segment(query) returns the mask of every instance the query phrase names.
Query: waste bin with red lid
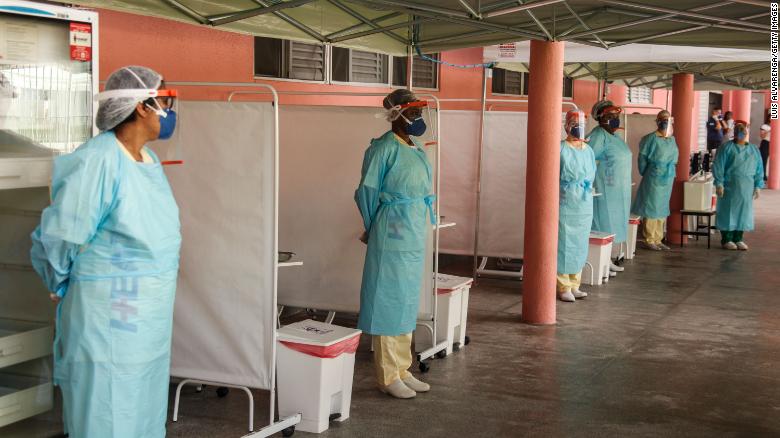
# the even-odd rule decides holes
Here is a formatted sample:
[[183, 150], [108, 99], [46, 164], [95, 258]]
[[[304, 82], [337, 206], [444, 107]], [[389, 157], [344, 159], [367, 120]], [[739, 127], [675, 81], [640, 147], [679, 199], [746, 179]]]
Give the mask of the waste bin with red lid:
[[296, 426], [297, 430], [314, 433], [320, 433], [328, 429], [329, 421], [344, 421], [349, 417], [354, 369], [355, 354], [362, 331], [311, 320], [306, 320], [282, 327], [277, 331], [277, 368], [279, 411], [280, 418], [301, 413], [301, 422]]

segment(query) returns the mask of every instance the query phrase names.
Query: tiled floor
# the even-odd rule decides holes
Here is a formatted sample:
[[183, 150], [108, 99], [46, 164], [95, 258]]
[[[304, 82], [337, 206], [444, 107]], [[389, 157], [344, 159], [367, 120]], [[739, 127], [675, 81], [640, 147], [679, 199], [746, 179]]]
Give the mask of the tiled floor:
[[[365, 338], [358, 353], [351, 418], [343, 423], [334, 423], [322, 437], [667, 437], [780, 437], [780, 219], [780, 192], [765, 191], [757, 204], [757, 232], [747, 234], [750, 252], [728, 252], [699, 242], [664, 254], [640, 250], [636, 259], [627, 263], [625, 272], [604, 286], [588, 288], [592, 296], [573, 304], [559, 304], [557, 326], [531, 326], [520, 323], [522, 282], [485, 279], [472, 290], [469, 320], [470, 345], [442, 360], [433, 360], [431, 370], [422, 377], [433, 385], [433, 391], [408, 401], [391, 399], [375, 390], [371, 362]], [[185, 391], [179, 424], [169, 424], [169, 437], [238, 437], [245, 433], [245, 396], [237, 391], [220, 400], [212, 387], [199, 394], [189, 387]], [[267, 419], [267, 394], [258, 392], [257, 424]], [[0, 431], [0, 436], [12, 436], [25, 423]], [[44, 433], [18, 436], [52, 436]]]

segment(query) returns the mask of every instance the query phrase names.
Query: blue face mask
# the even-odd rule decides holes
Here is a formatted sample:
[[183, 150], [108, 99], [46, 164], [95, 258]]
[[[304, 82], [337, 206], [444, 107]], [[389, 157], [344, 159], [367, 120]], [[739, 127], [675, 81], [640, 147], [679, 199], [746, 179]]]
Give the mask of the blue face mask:
[[584, 131], [582, 127], [580, 126], [574, 126], [570, 128], [569, 134], [571, 137], [578, 138], [582, 138], [583, 131]]
[[165, 109], [166, 117], [159, 116], [160, 124], [160, 131], [158, 137], [159, 140], [167, 140], [171, 138], [174, 133], [176, 125], [176, 112], [171, 109]]
[[407, 134], [411, 136], [415, 136], [418, 137], [423, 135], [426, 131], [427, 127], [424, 120], [421, 116], [410, 122], [407, 119], [407, 125], [405, 129]]
[[669, 121], [667, 120], [660, 120], [662, 121], [658, 121], [657, 124], [659, 131], [664, 131], [668, 128], [669, 124]]
[[741, 130], [737, 130], [735, 133], [735, 138], [737, 141], [741, 141], [745, 140], [746, 136], [746, 132]]
[[608, 121], [608, 125], [611, 129], [616, 130], [620, 127], [620, 119], [618, 118], [613, 118], [615, 119], [611, 119]]

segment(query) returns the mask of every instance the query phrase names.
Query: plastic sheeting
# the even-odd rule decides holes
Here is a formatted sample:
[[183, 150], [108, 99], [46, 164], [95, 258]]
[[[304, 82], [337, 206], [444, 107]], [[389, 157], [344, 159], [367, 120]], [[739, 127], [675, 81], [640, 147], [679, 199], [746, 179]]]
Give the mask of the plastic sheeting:
[[[281, 251], [293, 251], [304, 263], [302, 267], [282, 268], [279, 273], [279, 305], [354, 313], [358, 313], [360, 306], [360, 290], [366, 246], [358, 240], [363, 231], [363, 223], [354, 201], [354, 192], [359, 182], [364, 153], [372, 138], [380, 136], [390, 128], [386, 119], [375, 117], [384, 111], [378, 108], [282, 106], [280, 112], [280, 212], [279, 245]], [[422, 141], [430, 141], [435, 130], [435, 110], [424, 114], [430, 129]], [[433, 297], [432, 283], [427, 278], [422, 290], [423, 297]], [[426, 151], [435, 169], [435, 146], [426, 146]], [[430, 300], [422, 300], [421, 313], [425, 314], [432, 311]], [[348, 125], [351, 129], [336, 129], [337, 135], [331, 135], [335, 128]], [[432, 262], [428, 261], [426, 269], [432, 270]], [[432, 238], [427, 245], [432, 248]]]
[[274, 304], [274, 282], [276, 273], [274, 112], [271, 103], [181, 102], [181, 142], [187, 158], [183, 165], [169, 166], [166, 170], [180, 209], [182, 236], [181, 260], [174, 316], [171, 375], [175, 376], [266, 389], [272, 386], [271, 368], [275, 336], [276, 312]]

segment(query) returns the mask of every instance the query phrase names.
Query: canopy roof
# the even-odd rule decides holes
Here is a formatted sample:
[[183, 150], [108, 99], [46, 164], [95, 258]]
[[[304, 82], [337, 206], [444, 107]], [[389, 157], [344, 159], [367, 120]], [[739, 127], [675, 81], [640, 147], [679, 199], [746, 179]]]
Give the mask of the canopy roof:
[[[661, 88], [670, 86], [672, 74], [684, 71], [694, 73], [697, 89], [765, 88], [770, 78], [769, 60], [771, 55], [769, 50], [719, 48], [633, 43], [607, 49], [568, 42], [564, 56], [566, 76], [578, 79], [621, 81], [630, 86], [648, 86], [652, 88]], [[519, 42], [485, 47], [483, 52], [484, 62], [498, 62], [498, 67], [516, 71], [528, 71], [528, 62], [530, 58], [530, 42]]]
[[78, 4], [190, 22], [253, 35], [325, 43], [392, 54], [404, 54], [411, 42], [427, 53], [457, 48], [486, 46], [499, 43], [532, 39], [570, 41], [592, 46], [612, 48], [640, 42], [657, 44], [768, 50], [770, 41], [769, 28], [770, 2], [762, 0], [741, 0], [719, 1], [702, 0], [648, 1], [632, 0], [466, 0], [77, 0]]

